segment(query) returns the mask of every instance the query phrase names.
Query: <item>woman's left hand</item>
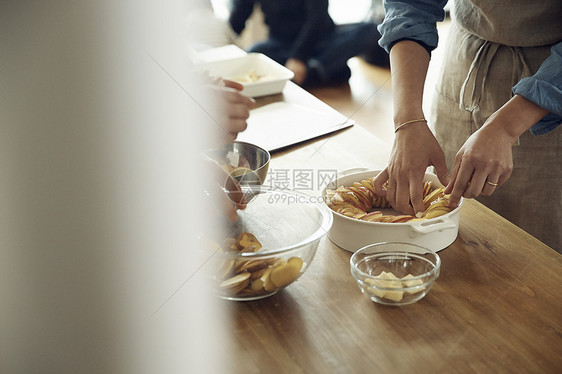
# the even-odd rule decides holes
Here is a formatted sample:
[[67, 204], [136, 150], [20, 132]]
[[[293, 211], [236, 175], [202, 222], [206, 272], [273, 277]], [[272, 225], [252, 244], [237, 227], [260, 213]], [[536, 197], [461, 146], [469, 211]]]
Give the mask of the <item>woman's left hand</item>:
[[515, 95], [503, 106], [490, 116], [481, 128], [470, 136], [457, 153], [451, 179], [444, 192], [451, 194], [449, 207], [453, 208], [457, 207], [461, 196], [468, 198], [475, 198], [481, 194], [488, 196], [507, 181], [513, 169], [512, 147], [519, 137], [547, 114], [548, 110], [542, 108], [520, 95]]
[[505, 135], [501, 128], [492, 125], [492, 120], [470, 136], [459, 150], [456, 156], [451, 179], [444, 193], [451, 193], [449, 207], [457, 208], [461, 196], [468, 198], [475, 198], [481, 194], [487, 196], [491, 195], [498, 188], [507, 181], [513, 169], [513, 162], [512, 151], [513, 139]]

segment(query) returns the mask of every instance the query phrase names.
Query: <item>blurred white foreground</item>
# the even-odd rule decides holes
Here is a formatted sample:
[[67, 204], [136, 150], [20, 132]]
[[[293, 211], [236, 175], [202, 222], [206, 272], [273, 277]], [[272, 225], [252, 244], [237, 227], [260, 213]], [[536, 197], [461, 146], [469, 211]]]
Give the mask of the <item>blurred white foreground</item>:
[[228, 345], [223, 337], [222, 311], [215, 304], [216, 300], [204, 290], [200, 268], [208, 255], [194, 239], [208, 221], [200, 195], [206, 174], [196, 160], [198, 149], [206, 143], [207, 116], [182, 88], [195, 85], [187, 81], [182, 26], [187, 4], [180, 1], [53, 1], [20, 1], [0, 1], [0, 373], [218, 373], [228, 365]]

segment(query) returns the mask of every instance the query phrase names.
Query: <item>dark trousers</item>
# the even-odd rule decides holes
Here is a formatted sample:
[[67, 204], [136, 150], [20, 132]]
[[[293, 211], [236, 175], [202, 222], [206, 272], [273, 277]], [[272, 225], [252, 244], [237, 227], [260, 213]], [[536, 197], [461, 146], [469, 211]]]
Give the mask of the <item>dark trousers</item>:
[[[314, 78], [316, 82], [304, 82], [306, 83], [318, 84], [339, 83], [349, 78], [350, 74], [347, 62], [353, 56], [364, 55], [369, 63], [387, 67], [389, 63], [388, 54], [378, 44], [380, 34], [377, 29], [377, 24], [373, 22], [364, 22], [354, 24], [338, 25], [334, 31], [324, 36], [314, 47], [309, 59], [305, 62], [307, 66], [307, 80]], [[284, 66], [291, 53], [293, 40], [282, 40], [271, 37], [270, 38], [251, 47], [249, 51], [263, 53]]]

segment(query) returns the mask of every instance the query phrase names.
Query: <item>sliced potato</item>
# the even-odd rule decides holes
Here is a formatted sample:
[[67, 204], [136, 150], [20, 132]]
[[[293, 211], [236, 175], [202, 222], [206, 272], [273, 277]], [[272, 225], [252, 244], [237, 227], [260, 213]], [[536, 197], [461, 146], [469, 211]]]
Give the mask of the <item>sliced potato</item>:
[[270, 277], [275, 286], [279, 288], [283, 287], [293, 282], [297, 278], [302, 267], [303, 263], [302, 259], [296, 257], [292, 257], [284, 264], [277, 266], [272, 269]]

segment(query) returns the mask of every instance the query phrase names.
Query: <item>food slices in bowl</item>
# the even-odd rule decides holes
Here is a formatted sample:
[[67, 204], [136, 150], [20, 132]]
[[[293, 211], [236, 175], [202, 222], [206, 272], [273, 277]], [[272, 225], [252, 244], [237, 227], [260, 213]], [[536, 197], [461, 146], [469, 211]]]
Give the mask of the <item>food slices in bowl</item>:
[[[295, 255], [287, 259], [279, 257], [269, 257], [265, 255], [261, 257], [244, 259], [236, 258], [220, 258], [215, 266], [215, 277], [218, 282], [219, 293], [228, 297], [256, 297], [269, 294], [293, 283], [300, 275], [304, 265], [303, 259]], [[236, 238], [227, 238], [219, 248], [222, 253], [256, 253], [264, 251], [260, 242], [254, 235], [248, 232], [243, 232]]]
[[383, 214], [379, 209], [389, 208], [390, 204], [386, 198], [376, 194], [373, 184], [374, 177], [370, 177], [354, 183], [350, 186], [341, 186], [336, 189], [327, 189], [326, 193], [327, 205], [334, 211], [347, 217], [369, 222], [390, 223], [399, 223], [416, 221], [435, 218], [450, 212], [449, 203], [449, 196], [444, 193], [445, 187], [441, 187], [433, 188], [431, 181], [425, 181], [423, 187], [423, 194], [425, 211], [417, 214], [416, 216], [408, 215], [399, 215]]

